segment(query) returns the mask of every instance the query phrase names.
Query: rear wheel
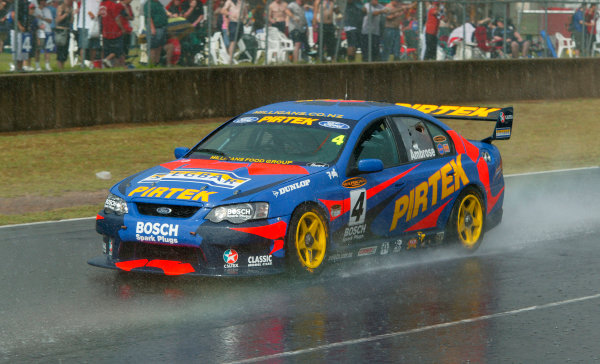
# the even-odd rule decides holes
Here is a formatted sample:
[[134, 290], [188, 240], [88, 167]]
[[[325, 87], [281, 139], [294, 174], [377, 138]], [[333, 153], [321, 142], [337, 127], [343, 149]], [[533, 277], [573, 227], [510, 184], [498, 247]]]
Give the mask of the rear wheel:
[[475, 251], [479, 246], [483, 240], [485, 219], [484, 205], [480, 194], [478, 190], [472, 187], [467, 187], [459, 196], [454, 206], [446, 231], [449, 237], [450, 241], [457, 242], [468, 251]]
[[326, 255], [329, 237], [327, 223], [321, 212], [315, 207], [306, 205], [300, 207], [294, 213], [291, 220], [287, 238], [287, 253], [289, 266], [292, 270], [297, 272], [318, 273], [323, 267]]

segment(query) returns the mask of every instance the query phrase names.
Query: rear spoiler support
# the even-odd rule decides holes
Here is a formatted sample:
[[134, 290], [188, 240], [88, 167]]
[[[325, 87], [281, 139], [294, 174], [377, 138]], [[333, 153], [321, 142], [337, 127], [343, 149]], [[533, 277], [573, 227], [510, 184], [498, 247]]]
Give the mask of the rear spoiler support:
[[499, 108], [454, 106], [440, 105], [411, 104], [397, 103], [396, 105], [408, 107], [412, 108], [440, 119], [448, 119], [467, 120], [496, 122], [493, 134], [489, 137], [482, 140], [481, 142], [490, 143], [494, 140], [506, 140], [510, 139], [512, 131], [513, 115], [513, 107]]

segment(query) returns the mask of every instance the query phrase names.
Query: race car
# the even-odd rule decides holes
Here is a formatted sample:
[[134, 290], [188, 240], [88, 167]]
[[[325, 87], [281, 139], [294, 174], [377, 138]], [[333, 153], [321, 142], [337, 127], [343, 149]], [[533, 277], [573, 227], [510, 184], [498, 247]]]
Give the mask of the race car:
[[[446, 243], [455, 243], [472, 252], [481, 244], [485, 232], [501, 221], [504, 192], [502, 161], [499, 151], [491, 141], [510, 139], [513, 120], [513, 107], [500, 108], [418, 104], [399, 104], [345, 100], [306, 100], [279, 103], [257, 108], [227, 121], [191, 148], [177, 147], [174, 152], [176, 159], [131, 176], [113, 186], [96, 220], [96, 229], [103, 237], [103, 255], [89, 261], [90, 265], [133, 272], [148, 272], [169, 275], [247, 276], [279, 273], [286, 271], [312, 274], [320, 272], [329, 263], [378, 255], [390, 255]], [[480, 141], [468, 140], [438, 120], [443, 118], [488, 121], [496, 122], [492, 135]]]

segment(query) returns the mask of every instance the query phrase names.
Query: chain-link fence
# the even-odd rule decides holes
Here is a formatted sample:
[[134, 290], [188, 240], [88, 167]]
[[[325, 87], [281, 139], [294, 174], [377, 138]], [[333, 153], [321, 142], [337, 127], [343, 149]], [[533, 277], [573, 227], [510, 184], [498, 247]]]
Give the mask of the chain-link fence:
[[600, 51], [600, 37], [596, 30], [597, 5], [570, 1], [444, 1], [438, 2], [385, 0], [293, 0], [288, 3], [283, 0], [205, 0], [147, 0], [143, 3], [129, 0], [114, 1], [86, 0], [74, 4], [71, 0], [0, 0], [0, 71], [28, 71], [64, 68], [149, 67], [236, 65], [265, 65], [287, 63], [357, 62], [420, 60], [446, 60], [596, 56]]

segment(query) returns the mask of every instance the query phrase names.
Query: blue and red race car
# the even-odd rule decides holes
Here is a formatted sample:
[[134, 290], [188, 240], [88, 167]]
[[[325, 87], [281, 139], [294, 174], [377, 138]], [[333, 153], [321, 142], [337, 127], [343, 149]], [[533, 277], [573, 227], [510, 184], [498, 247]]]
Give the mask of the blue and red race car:
[[[330, 262], [373, 255], [386, 255], [456, 241], [471, 252], [479, 246], [486, 230], [501, 222], [504, 187], [501, 155], [491, 141], [511, 138], [513, 107], [504, 108], [395, 104], [342, 100], [315, 100], [278, 103], [255, 109], [226, 122], [191, 148], [175, 148], [176, 159], [129, 177], [112, 187], [103, 209], [97, 216], [96, 229], [103, 237], [103, 255], [88, 262], [92, 265], [128, 271], [183, 275], [240, 276], [278, 273], [289, 269], [314, 273]], [[496, 122], [493, 135], [481, 141], [468, 140], [440, 122], [440, 118], [470, 119]]]

